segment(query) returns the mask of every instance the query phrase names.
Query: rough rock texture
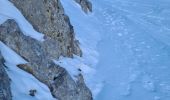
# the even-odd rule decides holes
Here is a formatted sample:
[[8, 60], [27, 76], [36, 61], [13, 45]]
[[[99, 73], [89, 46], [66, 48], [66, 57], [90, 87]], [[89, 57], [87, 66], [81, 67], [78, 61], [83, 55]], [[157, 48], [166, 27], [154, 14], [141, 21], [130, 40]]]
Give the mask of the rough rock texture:
[[90, 0], [75, 0], [81, 7], [82, 9], [85, 13], [92, 12], [92, 6], [91, 2], [88, 1]]
[[[36, 30], [40, 32], [45, 34], [45, 41], [43, 42], [38, 41], [30, 37], [23, 35], [17, 24], [14, 20], [9, 20], [4, 23], [0, 26], [0, 40], [29, 62], [28, 64], [17, 65], [18, 67], [33, 75], [39, 80], [47, 85], [50, 89], [53, 96], [60, 100], [93, 100], [92, 95], [90, 91], [87, 87], [84, 82], [83, 76], [81, 74], [77, 76], [77, 81], [75, 82], [70, 76], [66, 70], [58, 65], [55, 64], [52, 60], [60, 57], [61, 56], [71, 57], [75, 54], [81, 56], [83, 55], [78, 45], [80, 43], [75, 39], [73, 27], [70, 23], [69, 16], [65, 15], [64, 10], [59, 0], [10, 0], [22, 13], [26, 18], [33, 26]], [[77, 3], [82, 4], [82, 8], [85, 12], [91, 9], [90, 3], [85, 0]]]
[[60, 51], [60, 55], [67, 56], [72, 56], [72, 54], [80, 55], [81, 56], [82, 54], [80, 49], [78, 45], [78, 41], [75, 40], [74, 32], [73, 27], [70, 23], [69, 17], [66, 14], [65, 16], [64, 10], [60, 2], [60, 0], [10, 0], [22, 13], [26, 18], [33, 26], [36, 30], [40, 32], [45, 34], [45, 35], [50, 37], [54, 39], [58, 42], [58, 47], [59, 47], [57, 51]]
[[4, 64], [4, 58], [3, 60], [2, 56], [0, 52], [0, 100], [12, 100], [12, 97], [10, 89], [10, 80], [4, 68], [3, 62]]
[[65, 69], [53, 63], [52, 59], [55, 59], [60, 56], [60, 53], [57, 53], [60, 47], [58, 47], [58, 42], [56, 42], [54, 38], [46, 37], [46, 38], [44, 42], [40, 42], [27, 36], [23, 35], [18, 26], [15, 22], [14, 20], [8, 20], [8, 21], [1, 25], [0, 26], [0, 41], [4, 42], [4, 43], [20, 55], [26, 60], [30, 63], [22, 65], [18, 65], [18, 67], [32, 74], [33, 75], [42, 82], [46, 84], [50, 89], [53, 96], [60, 100], [92, 100], [92, 95], [90, 91], [86, 86], [83, 79], [82, 75], [79, 75], [78, 78], [77, 83], [73, 80]]

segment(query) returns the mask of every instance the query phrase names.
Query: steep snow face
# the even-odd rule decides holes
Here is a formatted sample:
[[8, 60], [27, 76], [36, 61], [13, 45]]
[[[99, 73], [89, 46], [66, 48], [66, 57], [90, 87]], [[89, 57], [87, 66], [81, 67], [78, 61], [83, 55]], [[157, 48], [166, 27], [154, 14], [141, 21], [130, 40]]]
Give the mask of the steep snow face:
[[94, 6], [93, 13], [88, 15], [83, 14], [83, 13], [79, 15], [81, 9], [75, 10], [80, 7], [76, 5], [71, 1], [62, 0], [66, 12], [70, 17], [72, 23], [75, 29], [77, 38], [80, 40], [81, 45], [84, 55], [82, 59], [86, 65], [90, 66], [96, 70], [94, 74], [96, 75], [92, 74], [91, 78], [85, 77], [87, 83], [90, 88], [93, 92], [94, 96], [96, 100], [170, 100], [170, 61], [169, 63], [170, 55], [170, 1], [168, 0], [113, 0], [92, 0], [93, 8]]
[[[78, 39], [80, 43], [80, 47], [83, 52], [83, 57], [80, 57], [74, 56], [74, 59], [63, 58], [63, 56], [57, 63], [59, 64], [68, 70], [72, 76], [74, 76], [78, 74], [78, 73], [82, 73], [84, 77], [86, 85], [90, 88], [93, 93], [94, 96], [97, 95], [100, 90], [102, 86], [101, 82], [99, 82], [95, 75], [96, 75], [96, 72], [95, 67], [98, 62], [98, 59], [99, 55], [96, 49], [97, 49], [97, 44], [99, 40], [100, 42], [100, 36], [99, 31], [103, 28], [99, 27], [101, 26], [99, 22], [100, 22], [99, 19], [97, 19], [95, 15], [91, 14], [90, 15], [86, 15], [81, 9], [81, 7], [77, 4], [76, 4], [74, 0], [61, 0], [61, 2], [65, 9], [66, 14], [68, 14], [70, 18], [71, 22], [71, 23], [74, 27], [74, 28], [76, 35], [75, 34], [77, 41]], [[81, 69], [81, 71], [77, 72], [77, 69]], [[72, 78], [76, 79], [74, 77]]]
[[41, 41], [45, 40], [43, 38], [44, 35], [41, 33], [40, 33], [33, 29], [32, 25], [27, 21], [21, 13], [12, 3], [7, 0], [0, 0], [0, 24], [1, 24], [7, 20], [8, 19], [14, 19], [18, 24], [20, 28], [24, 34], [24, 35], [29, 36], [40, 41]]
[[[53, 98], [48, 87], [40, 82], [34, 77], [30, 74], [29, 74], [24, 71], [20, 69], [15, 65], [19, 64], [23, 64], [27, 63], [26, 61], [13, 51], [0, 41], [0, 50], [6, 62], [5, 63], [7, 72], [9, 76], [12, 81], [11, 80], [11, 85], [12, 99], [15, 100], [57, 100]], [[30, 91], [29, 93], [30, 90], [35, 90], [37, 91], [33, 97], [29, 95]]]

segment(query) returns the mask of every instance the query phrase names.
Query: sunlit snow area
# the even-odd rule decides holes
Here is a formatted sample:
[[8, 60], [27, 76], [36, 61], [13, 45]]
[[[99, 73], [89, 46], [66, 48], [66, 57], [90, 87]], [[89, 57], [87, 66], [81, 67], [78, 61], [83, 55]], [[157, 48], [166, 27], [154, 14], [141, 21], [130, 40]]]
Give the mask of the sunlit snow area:
[[[170, 0], [91, 0], [93, 7], [93, 12], [86, 15], [76, 3], [72, 0], [61, 0], [66, 13], [70, 18], [76, 34], [76, 39], [80, 41], [80, 46], [83, 52], [83, 57], [74, 56], [74, 59], [61, 57], [59, 61], [55, 60], [54, 61], [64, 67], [71, 74], [72, 78], [76, 80], [75, 75], [82, 73], [85, 79], [85, 82], [92, 92], [95, 100], [170, 100], [170, 29]], [[12, 81], [11, 86], [13, 97], [14, 100], [56, 100], [51, 95], [48, 88], [31, 75], [16, 67], [17, 64], [28, 63], [0, 41], [0, 50], [6, 62], [5, 65], [8, 67], [7, 72]], [[0, 24], [1, 24], [8, 19], [13, 19], [17, 22], [24, 34], [38, 40], [43, 41], [43, 35], [35, 30], [31, 25], [15, 7], [7, 0], [0, 0]], [[28, 95], [30, 89], [35, 89], [38, 91], [36, 97], [32, 97]], [[76, 69], [82, 69], [81, 73]]]

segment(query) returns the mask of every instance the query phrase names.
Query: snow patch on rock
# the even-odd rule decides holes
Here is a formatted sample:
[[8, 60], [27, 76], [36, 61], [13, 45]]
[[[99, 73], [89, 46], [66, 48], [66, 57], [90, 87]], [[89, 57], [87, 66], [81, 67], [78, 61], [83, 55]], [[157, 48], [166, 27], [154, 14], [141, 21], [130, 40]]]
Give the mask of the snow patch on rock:
[[10, 1], [6, 0], [0, 0], [0, 24], [4, 23], [7, 19], [14, 19], [18, 24], [20, 28], [24, 34], [24, 35], [29, 36], [35, 39], [40, 41], [44, 41], [43, 37], [45, 36], [43, 34], [36, 31], [33, 27], [25, 18], [21, 13]]
[[[51, 93], [48, 87], [39, 81], [33, 76], [31, 74], [27, 73], [26, 72], [22, 70], [17, 67], [18, 64], [24, 64], [28, 62], [26, 61], [12, 50], [3, 43], [0, 40], [0, 50], [5, 60], [5, 64], [7, 68], [6, 69], [8, 74], [12, 81], [11, 82], [11, 90], [13, 98], [13, 100], [56, 100], [56, 99], [52, 97]], [[35, 96], [30, 96], [29, 93], [30, 90], [33, 90], [34, 88], [37, 92], [36, 91]]]

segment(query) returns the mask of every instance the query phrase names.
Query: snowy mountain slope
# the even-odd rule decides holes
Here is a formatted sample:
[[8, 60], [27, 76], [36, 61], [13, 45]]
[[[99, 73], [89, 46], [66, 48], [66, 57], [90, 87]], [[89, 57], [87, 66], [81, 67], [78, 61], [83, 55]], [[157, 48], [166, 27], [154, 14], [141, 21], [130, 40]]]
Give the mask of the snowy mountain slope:
[[[169, 13], [170, 6], [170, 2], [167, 0], [142, 0], [144, 1], [136, 0], [92, 0], [93, 6], [94, 8], [93, 13], [87, 16], [83, 14], [79, 15], [76, 13], [81, 12], [75, 9], [79, 6], [75, 6], [73, 2], [65, 0], [62, 0], [67, 13], [70, 17], [71, 21], [75, 28], [77, 37], [80, 41], [84, 54], [84, 62], [88, 61], [91, 56], [94, 57], [97, 64], [93, 64], [92, 68], [96, 68], [96, 75], [92, 74], [93, 78], [91, 79], [86, 78], [87, 84], [91, 87], [93, 83], [96, 84], [101, 82], [104, 86], [96, 98], [96, 100], [170, 100], [170, 78], [169, 80], [170, 72], [170, 68], [169, 70], [170, 62], [169, 63], [170, 55], [170, 46], [169, 48], [170, 34], [169, 26], [170, 24], [169, 19], [170, 11]], [[94, 51], [96, 52], [97, 56], [93, 55], [93, 53], [88, 53]], [[96, 94], [93, 90], [95, 88], [91, 88], [93, 92], [96, 96]], [[90, 48], [90, 51], [86, 50], [86, 48]], [[83, 41], [84, 38], [88, 41]], [[100, 91], [100, 88], [95, 89]]]
[[[169, 90], [168, 88], [170, 84], [169, 78], [170, 72], [169, 68], [170, 64], [168, 60], [169, 58], [169, 39], [170, 31], [166, 31], [168, 27], [166, 27], [164, 21], [169, 20], [166, 15], [162, 16], [163, 10], [169, 9], [168, 2], [159, 1], [155, 2], [153, 0], [141, 2], [136, 0], [132, 1], [118, 1], [115, 0], [111, 1], [106, 1], [105, 3], [101, 3], [108, 6], [99, 12], [105, 12], [102, 18], [107, 18], [102, 22], [109, 28], [107, 32], [98, 46], [100, 54], [101, 54], [100, 60], [98, 65], [100, 74], [102, 73], [107, 75], [102, 76], [105, 81], [105, 87], [101, 93], [98, 98], [99, 100], [108, 99], [132, 100], [138, 98], [138, 100], [143, 100], [145, 96], [145, 100], [155, 100], [159, 98], [164, 100], [168, 100], [170, 95], [168, 92]], [[161, 8], [162, 11], [157, 13], [158, 10], [154, 8]], [[103, 66], [107, 66], [107, 67], [103, 73]], [[152, 17], [157, 17], [163, 20], [155, 19]], [[112, 58], [106, 61], [107, 58]], [[106, 73], [111, 73], [107, 74]]]
[[[63, 4], [67, 14], [70, 16], [71, 21], [74, 26], [76, 32], [76, 36], [80, 43], [83, 54], [82, 58], [74, 56], [74, 59], [66, 58], [61, 57], [59, 61], [55, 62], [66, 68], [73, 77], [79, 73], [81, 73], [85, 76], [85, 80], [88, 87], [92, 90], [95, 100], [170, 100], [170, 61], [169, 63], [170, 55], [170, 49], [169, 45], [170, 37], [170, 17], [169, 19], [170, 11], [170, 1], [166, 0], [96, 0], [92, 0], [93, 5], [94, 9], [92, 14], [86, 15], [81, 11], [80, 7], [70, 0], [62, 0], [62, 4]], [[41, 93], [37, 92], [37, 96], [34, 100], [41, 100], [40, 96], [44, 96], [48, 98], [46, 99], [53, 100], [50, 94], [43, 95], [50, 91], [44, 86], [38, 87], [37, 83], [38, 84], [42, 84], [37, 81], [31, 76], [18, 69], [15, 69], [16, 64], [5, 63], [9, 68], [8, 74], [9, 72], [10, 77], [17, 76], [21, 79], [25, 79], [25, 77], [30, 77], [25, 80], [16, 81], [15, 78], [12, 78], [14, 83], [18, 85], [12, 86], [13, 90], [17, 87], [21, 87], [19, 83], [25, 83], [25, 87], [27, 87], [27, 90], [23, 89], [19, 89], [16, 93], [16, 99], [17, 100], [19, 96], [17, 94], [21, 91], [25, 91], [21, 93], [29, 93], [28, 90], [36, 87], [38, 91], [42, 91]], [[2, 12], [4, 13], [0, 13], [0, 23], [2, 23], [8, 18], [3, 14], [7, 12]], [[26, 99], [30, 100], [31, 97], [25, 94], [23, 94], [23, 97], [27, 97]], [[12, 61], [8, 57], [4, 55], [6, 61]], [[1, 50], [3, 53], [4, 48], [1, 42]], [[0, 10], [5, 11], [4, 7], [0, 6]], [[2, 0], [0, 5], [6, 0]], [[30, 88], [30, 82], [33, 83]], [[8, 17], [12, 15], [9, 13]], [[77, 68], [80, 69], [78, 73]], [[17, 60], [17, 62], [21, 60]]]

